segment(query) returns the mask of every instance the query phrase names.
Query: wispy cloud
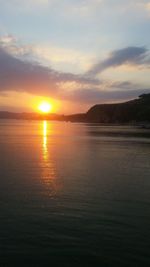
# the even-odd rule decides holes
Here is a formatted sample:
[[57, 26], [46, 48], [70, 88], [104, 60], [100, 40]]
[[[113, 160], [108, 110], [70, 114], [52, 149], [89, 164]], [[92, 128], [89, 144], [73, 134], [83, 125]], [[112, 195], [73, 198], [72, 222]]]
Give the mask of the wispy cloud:
[[150, 11], [150, 2], [147, 2], [149, 3], [145, 4], [146, 9]]
[[148, 0], [140, 1], [140, 0], [137, 2], [137, 6], [140, 8], [143, 8], [148, 11], [150, 11], [150, 1]]
[[99, 62], [93, 66], [91, 68], [88, 72], [87, 75], [96, 75], [100, 73], [106, 69], [113, 67], [117, 67], [123, 65], [134, 65], [138, 66], [145, 65], [149, 67], [150, 65], [150, 55], [148, 50], [144, 47], [129, 47], [121, 49], [112, 52], [109, 57], [104, 60]]
[[34, 60], [44, 64], [44, 65], [48, 66], [53, 65], [54, 68], [58, 70], [69, 71], [73, 70], [76, 73], [87, 70], [93, 57], [90, 53], [86, 53], [71, 49], [63, 48], [55, 45], [47, 44], [38, 45], [32, 44], [24, 44], [14, 36], [12, 35], [5, 35], [0, 37], [0, 47], [3, 47], [6, 51], [14, 56], [14, 55], [22, 59], [29, 60]]
[[28, 45], [22, 44], [21, 43], [14, 35], [6, 34], [7, 35], [0, 36], [0, 48], [2, 48], [6, 51], [13, 56], [17, 56], [17, 57], [29, 59], [27, 58], [33, 57], [32, 49], [32, 45]]

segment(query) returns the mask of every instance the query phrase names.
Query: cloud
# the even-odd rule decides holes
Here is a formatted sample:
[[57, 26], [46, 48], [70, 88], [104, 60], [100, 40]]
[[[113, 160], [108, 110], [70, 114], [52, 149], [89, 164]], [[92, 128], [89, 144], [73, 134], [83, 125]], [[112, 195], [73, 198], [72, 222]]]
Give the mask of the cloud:
[[[100, 80], [87, 75], [87, 73], [80, 74], [74, 74], [70, 72], [61, 72], [49, 67], [44, 66], [38, 62], [31, 60], [31, 55], [32, 55], [30, 47], [26, 46], [23, 47], [16, 44], [14, 36], [6, 36], [0, 39], [0, 93], [3, 94], [6, 92], [14, 91], [19, 92], [25, 92], [42, 96], [50, 96], [58, 99], [75, 102], [76, 101], [82, 103], [90, 103], [107, 102], [128, 99], [135, 97], [142, 93], [146, 93], [149, 89], [143, 89], [143, 86], [127, 81], [114, 81]], [[110, 67], [115, 67], [119, 65], [124, 64], [127, 62], [131, 62], [135, 64], [144, 64], [148, 58], [147, 56], [148, 50], [145, 48], [136, 48], [138, 49], [132, 48], [127, 48], [112, 52], [110, 57], [106, 60], [101, 62], [95, 71], [95, 66], [93, 66], [91, 73], [95, 75], [99, 72]], [[26, 55], [30, 55], [27, 59], [26, 60]]]
[[[65, 85], [61, 87], [61, 91], [59, 93], [59, 98], [62, 100], [66, 100], [74, 102], [83, 103], [85, 104], [104, 103], [116, 102], [128, 100], [135, 98], [141, 94], [144, 93], [150, 92], [150, 88], [145, 88], [143, 85], [134, 83], [129, 81], [117, 82], [119, 81], [101, 81], [101, 83], [100, 84], [96, 86], [92, 86], [83, 84], [69, 83], [63, 84]], [[66, 85], [72, 88], [72, 90], [67, 90]]]
[[19, 58], [26, 59], [31, 58], [33, 57], [32, 52], [32, 46], [30, 45], [25, 45], [21, 44], [15, 36], [8, 34], [9, 35], [0, 36], [0, 48], [2, 48], [8, 53]]
[[87, 75], [91, 76], [92, 75], [96, 75], [102, 72], [107, 69], [112, 67], [116, 67], [127, 64], [128, 65], [134, 65], [138, 66], [145, 65], [150, 66], [150, 56], [148, 52], [150, 52], [144, 47], [128, 47], [119, 50], [113, 51], [108, 58], [103, 61], [101, 61], [94, 65], [87, 73]]
[[4, 47], [0, 47], [0, 91], [25, 91], [41, 95], [44, 94], [52, 94], [57, 92], [59, 87], [59, 83], [71, 82], [75, 82], [81, 84], [91, 84], [96, 85], [100, 83], [98, 79], [92, 79], [85, 77], [82, 75], [77, 75], [70, 73], [65, 73], [56, 71], [52, 68], [43, 66], [36, 62], [26, 61], [19, 58], [9, 53]]
[[145, 4], [146, 9], [149, 11], [150, 11], [150, 2], [146, 3], [148, 4]]
[[99, 103], [106, 103], [123, 101], [132, 99], [136, 98], [141, 94], [145, 93], [150, 92], [150, 89], [146, 88], [141, 89], [137, 88], [129, 90], [121, 90], [123, 89], [115, 90], [97, 90], [97, 88], [88, 88], [83, 90], [81, 89], [75, 90], [67, 94], [61, 95], [61, 99], [66, 100], [73, 101], [73, 102], [94, 104]]
[[42, 85], [46, 84], [49, 80], [48, 70], [45, 68], [40, 68], [42, 67], [37, 65], [35, 66], [34, 64], [22, 61], [19, 59], [9, 54], [2, 48], [0, 48], [0, 91], [9, 91], [13, 90], [20, 91], [26, 90], [27, 91], [32, 91], [36, 90], [38, 91], [39, 86]]
[[42, 63], [47, 66], [53, 65], [54, 68], [58, 70], [67, 71], [72, 71], [76, 73], [87, 70], [90, 65], [90, 63], [93, 58], [91, 54], [82, 52], [72, 49], [68, 49], [60, 47], [55, 45], [56, 46], [49, 44], [40, 45], [30, 44], [24, 44], [19, 40], [12, 35], [5, 35], [0, 37], [0, 47], [4, 48], [6, 51], [12, 55], [24, 60], [30, 60], [36, 61]]
[[137, 6], [141, 9], [142, 8], [143, 10], [143, 8], [147, 11], [149, 12], [150, 10], [150, 1], [148, 0], [144, 0], [146, 1], [138, 1]]

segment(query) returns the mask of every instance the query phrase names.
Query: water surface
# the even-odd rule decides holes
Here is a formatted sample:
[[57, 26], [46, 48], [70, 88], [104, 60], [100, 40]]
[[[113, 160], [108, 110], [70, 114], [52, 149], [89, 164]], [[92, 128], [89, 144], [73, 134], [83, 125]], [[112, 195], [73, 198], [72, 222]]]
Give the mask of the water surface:
[[102, 126], [86, 124], [77, 124], [57, 122], [1, 120], [0, 125], [0, 266], [72, 266], [110, 267], [115, 266], [150, 266], [150, 253], [149, 249], [150, 229], [150, 131], [126, 126]]

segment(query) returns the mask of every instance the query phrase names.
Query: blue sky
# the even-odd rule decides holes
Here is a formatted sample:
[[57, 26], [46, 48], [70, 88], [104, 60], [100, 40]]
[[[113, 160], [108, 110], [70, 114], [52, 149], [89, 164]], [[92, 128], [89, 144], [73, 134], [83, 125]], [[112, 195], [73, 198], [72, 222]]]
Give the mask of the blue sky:
[[149, 35], [150, 23], [150, 0], [128, 0], [27, 0], [9, 0], [5, 1], [0, 0], [0, 72], [0, 110], [34, 110], [37, 102], [46, 98], [55, 103], [55, 108], [57, 112], [62, 113], [85, 111], [92, 105], [96, 103], [108, 103], [112, 102], [125, 101], [133, 98], [144, 92], [150, 92], [150, 81], [149, 77], [150, 59], [150, 39]]

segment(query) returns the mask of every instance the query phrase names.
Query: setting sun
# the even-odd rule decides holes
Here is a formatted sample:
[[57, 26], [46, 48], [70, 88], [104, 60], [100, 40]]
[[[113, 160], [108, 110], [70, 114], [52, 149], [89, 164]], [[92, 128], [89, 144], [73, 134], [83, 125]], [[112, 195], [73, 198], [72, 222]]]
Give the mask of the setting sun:
[[43, 102], [39, 105], [38, 109], [43, 113], [49, 113], [52, 109], [52, 104], [48, 102]]

